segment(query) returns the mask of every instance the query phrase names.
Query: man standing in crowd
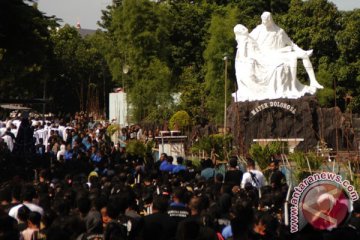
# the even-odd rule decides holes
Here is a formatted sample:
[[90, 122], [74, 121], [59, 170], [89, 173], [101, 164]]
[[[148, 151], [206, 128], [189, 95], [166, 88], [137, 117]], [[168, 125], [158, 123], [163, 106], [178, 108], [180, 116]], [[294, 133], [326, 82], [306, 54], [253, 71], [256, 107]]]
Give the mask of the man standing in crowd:
[[163, 240], [172, 239], [175, 237], [177, 225], [175, 220], [169, 216], [166, 212], [168, 207], [168, 200], [166, 197], [159, 195], [161, 196], [155, 196], [153, 200], [152, 209], [152, 214], [145, 216], [140, 223], [142, 231], [141, 234], [143, 240], [149, 240], [156, 239]]
[[167, 156], [166, 160], [163, 160], [160, 166], [160, 171], [165, 172], [171, 173], [173, 170], [175, 166], [175, 165], [172, 164], [173, 160], [173, 157], [171, 156]]
[[265, 184], [265, 179], [263, 173], [260, 171], [255, 169], [255, 161], [249, 158], [247, 161], [247, 172], [244, 173], [243, 176], [241, 183], [241, 188], [246, 188], [244, 187], [248, 184], [251, 184], [252, 186], [258, 188], [256, 189], [261, 189]]
[[279, 189], [283, 186], [286, 185], [286, 178], [284, 174], [279, 170], [279, 160], [275, 159], [273, 159], [270, 163], [270, 167], [269, 165], [270, 170], [271, 170], [269, 179], [270, 181], [270, 186], [274, 189]]
[[21, 206], [25, 205], [26, 206], [32, 211], [34, 211], [39, 213], [43, 216], [44, 212], [43, 208], [38, 205], [34, 203], [33, 202], [34, 197], [35, 199], [36, 193], [35, 188], [30, 184], [28, 184], [23, 186], [21, 194], [22, 202], [22, 203], [15, 206], [11, 208], [8, 215], [18, 220], [17, 216], [18, 214], [18, 210]]
[[175, 220], [176, 224], [177, 224], [182, 220], [190, 216], [190, 211], [186, 205], [186, 189], [182, 187], [177, 187], [172, 194], [172, 198], [173, 202], [170, 205], [167, 212], [169, 216]]
[[229, 161], [229, 169], [226, 171], [225, 176], [225, 183], [231, 185], [232, 187], [236, 185], [240, 185], [238, 184], [241, 183], [243, 175], [242, 171], [237, 168], [237, 158], [235, 157], [231, 157]]

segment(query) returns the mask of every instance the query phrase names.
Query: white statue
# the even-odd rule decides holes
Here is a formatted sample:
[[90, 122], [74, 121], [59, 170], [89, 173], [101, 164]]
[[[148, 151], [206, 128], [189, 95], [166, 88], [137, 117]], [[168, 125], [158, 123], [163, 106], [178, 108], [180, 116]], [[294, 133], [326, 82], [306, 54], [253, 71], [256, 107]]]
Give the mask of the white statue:
[[[258, 26], [249, 34], [247, 28], [239, 24], [234, 27], [234, 31], [238, 45], [235, 63], [236, 76], [238, 85], [238, 91], [232, 94], [236, 102], [241, 101], [246, 101], [282, 98], [299, 98], [308, 93], [313, 94], [319, 89], [323, 88], [317, 81], [309, 57], [312, 53], [312, 50], [308, 51], [304, 51], [291, 41], [285, 32], [274, 23], [269, 12], [264, 12], [261, 17], [262, 19], [262, 24]], [[310, 86], [303, 85], [296, 78], [297, 59], [302, 59], [306, 70], [310, 79]]]

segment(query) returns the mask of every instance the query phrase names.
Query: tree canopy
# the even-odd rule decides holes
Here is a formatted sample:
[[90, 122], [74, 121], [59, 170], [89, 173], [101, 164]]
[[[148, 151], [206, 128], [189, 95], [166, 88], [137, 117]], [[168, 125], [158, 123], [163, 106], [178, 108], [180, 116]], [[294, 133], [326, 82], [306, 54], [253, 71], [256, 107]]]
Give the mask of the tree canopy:
[[[175, 112], [183, 110], [188, 113], [194, 124], [203, 124], [210, 122], [221, 125], [223, 121], [224, 101], [224, 87], [227, 86], [227, 105], [231, 100], [231, 93], [236, 90], [234, 59], [236, 48], [233, 27], [240, 22], [251, 30], [260, 23], [260, 16], [263, 11], [271, 11], [276, 23], [285, 30], [293, 41], [304, 49], [315, 49], [311, 58], [318, 81], [326, 87], [316, 94], [322, 106], [332, 106], [335, 98], [343, 110], [350, 108], [354, 111], [360, 111], [360, 57], [359, 53], [360, 25], [360, 10], [346, 11], [339, 11], [334, 4], [326, 0], [231, 0], [223, 1], [207, 0], [191, 1], [167, 0], [161, 1], [139, 0], [116, 0], [103, 11], [102, 20], [98, 23], [103, 29], [90, 37], [82, 38], [75, 27], [66, 26], [57, 29], [56, 17], [47, 17], [37, 9], [31, 1], [15, 0], [1, 0], [0, 8], [0, 86], [9, 91], [1, 91], [1, 97], [42, 97], [45, 84], [46, 96], [52, 98], [57, 111], [70, 112], [89, 109], [97, 98], [98, 105], [104, 105], [107, 94], [113, 86], [123, 87], [128, 94], [134, 122], [147, 121], [161, 123], [167, 122]], [[307, 74], [300, 64], [298, 74], [301, 81], [307, 82]], [[352, 95], [353, 101], [349, 104], [345, 104], [343, 98]], [[226, 69], [224, 56], [228, 57]], [[225, 70], [227, 74], [227, 84], [225, 84]]]

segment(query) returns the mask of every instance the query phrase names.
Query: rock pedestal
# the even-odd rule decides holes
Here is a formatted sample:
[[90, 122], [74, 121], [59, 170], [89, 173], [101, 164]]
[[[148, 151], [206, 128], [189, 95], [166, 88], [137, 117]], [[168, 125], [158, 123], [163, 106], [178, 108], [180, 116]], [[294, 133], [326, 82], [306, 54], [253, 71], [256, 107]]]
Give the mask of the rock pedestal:
[[234, 145], [239, 148], [239, 153], [247, 153], [250, 146], [254, 141], [254, 139], [274, 139], [278, 138], [285, 139], [305, 139], [297, 145], [296, 150], [301, 150], [305, 151], [314, 150], [321, 138], [327, 143], [327, 147], [340, 150], [355, 150], [357, 146], [351, 126], [347, 120], [346, 115], [342, 114], [339, 108], [320, 108], [315, 96], [306, 96], [299, 99], [281, 99], [246, 102], [234, 102], [227, 108], [227, 123], [234, 138]]

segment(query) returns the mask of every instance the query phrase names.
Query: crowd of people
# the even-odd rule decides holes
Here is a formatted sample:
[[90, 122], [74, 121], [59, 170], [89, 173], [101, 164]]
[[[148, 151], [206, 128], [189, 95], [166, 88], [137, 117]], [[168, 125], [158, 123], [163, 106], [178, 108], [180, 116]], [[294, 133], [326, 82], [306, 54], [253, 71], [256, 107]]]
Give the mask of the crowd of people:
[[202, 159], [200, 167], [195, 167], [192, 161], [179, 157], [175, 158], [162, 153], [158, 160], [150, 156], [134, 156], [126, 153], [127, 140], [136, 138], [144, 142], [153, 140], [155, 133], [140, 134], [140, 127], [126, 128], [122, 129], [117, 143], [112, 142], [106, 130], [110, 124], [95, 121], [84, 112], [68, 119], [59, 119], [55, 118], [44, 120], [26, 118], [18, 119], [8, 119], [0, 124], [0, 158], [2, 165], [1, 171], [0, 204], [0, 239], [22, 239], [26, 240], [39, 239], [72, 239], [76, 240], [95, 239], [115, 240], [136, 239], [220, 240], [231, 239], [237, 240], [308, 239], [339, 239], [344, 236], [349, 239], [358, 239], [360, 231], [360, 202], [354, 202], [354, 209], [347, 224], [331, 231], [317, 231], [309, 225], [296, 234], [290, 234], [289, 227], [285, 225], [284, 203], [288, 189], [285, 176], [279, 169], [279, 162], [274, 158], [269, 161], [269, 169], [265, 174], [256, 169], [256, 165], [253, 159], [248, 158], [245, 166], [235, 157], [229, 158], [225, 173], [219, 172], [211, 159]]

